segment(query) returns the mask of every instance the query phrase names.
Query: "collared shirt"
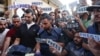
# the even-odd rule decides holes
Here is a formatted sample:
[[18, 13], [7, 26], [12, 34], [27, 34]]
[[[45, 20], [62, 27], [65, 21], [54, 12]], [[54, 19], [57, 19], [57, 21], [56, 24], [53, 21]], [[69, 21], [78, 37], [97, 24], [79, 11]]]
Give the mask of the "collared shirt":
[[[63, 37], [61, 36], [63, 35], [61, 29], [54, 27], [49, 31], [51, 32], [46, 31], [48, 30], [41, 29], [39, 32], [39, 37], [43, 39], [50, 39], [56, 42], [58, 42], [63, 43], [64, 41]], [[49, 45], [45, 43], [41, 43], [41, 53], [45, 56], [56, 56], [52, 54], [49, 49]]]
[[20, 41], [20, 45], [23, 45], [27, 47], [34, 48], [36, 44], [36, 40], [35, 39], [37, 36], [37, 34], [40, 28], [37, 24], [31, 25], [31, 26], [28, 30], [27, 25], [28, 24], [24, 24], [20, 26], [20, 28], [16, 33], [16, 37], [22, 39]]

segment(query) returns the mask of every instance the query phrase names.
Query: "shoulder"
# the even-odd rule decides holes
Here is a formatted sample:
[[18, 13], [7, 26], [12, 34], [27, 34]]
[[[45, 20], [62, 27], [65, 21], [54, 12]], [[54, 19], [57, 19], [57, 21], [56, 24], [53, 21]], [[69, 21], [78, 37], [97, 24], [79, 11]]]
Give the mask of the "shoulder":
[[[94, 25], [92, 25], [87, 28], [88, 33], [92, 33], [96, 31], [94, 30], [96, 30]], [[92, 30], [92, 31], [91, 32], [91, 30]]]
[[58, 28], [54, 27], [53, 29], [56, 33], [61, 34], [62, 33], [62, 29], [60, 28]]
[[73, 40], [72, 42], [69, 42], [67, 46], [73, 46], [74, 44]]
[[38, 36], [39, 35], [43, 32], [44, 32], [44, 29], [40, 28], [38, 32]]
[[4, 30], [8, 32], [9, 30], [10, 29], [6, 29]]

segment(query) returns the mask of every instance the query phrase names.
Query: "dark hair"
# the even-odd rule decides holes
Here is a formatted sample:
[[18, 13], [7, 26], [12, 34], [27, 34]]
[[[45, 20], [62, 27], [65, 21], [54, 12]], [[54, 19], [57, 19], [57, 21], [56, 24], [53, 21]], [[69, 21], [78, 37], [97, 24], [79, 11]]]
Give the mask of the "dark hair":
[[33, 10], [29, 9], [28, 9], [24, 11], [26, 12], [24, 13], [32, 13], [33, 16], [35, 14]]
[[44, 13], [40, 16], [42, 16], [41, 19], [41, 20], [45, 19], [52, 20], [52, 19], [49, 14], [45, 13]]
[[87, 14], [88, 16], [87, 20], [91, 20], [91, 14], [83, 13], [80, 17], [81, 18], [83, 18], [84, 15]]
[[16, 18], [20, 16], [16, 15], [13, 15], [12, 19], [13, 18]]
[[21, 18], [24, 18], [25, 14], [23, 14]]
[[61, 11], [64, 12], [66, 12], [69, 16], [69, 12], [66, 10]]
[[54, 12], [50, 12], [49, 15], [51, 16], [52, 13], [56, 14]]

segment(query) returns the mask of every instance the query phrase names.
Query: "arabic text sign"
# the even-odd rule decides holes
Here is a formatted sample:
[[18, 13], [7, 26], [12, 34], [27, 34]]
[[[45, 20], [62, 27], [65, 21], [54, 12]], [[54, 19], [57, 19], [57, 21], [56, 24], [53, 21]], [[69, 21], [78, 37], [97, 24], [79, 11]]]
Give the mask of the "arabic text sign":
[[50, 39], [48, 39], [47, 42], [48, 45], [53, 47], [54, 48], [60, 53], [62, 52], [62, 48], [59, 44], [55, 42]]
[[50, 7], [46, 7], [41, 9], [44, 11], [51, 11], [53, 9]]
[[21, 8], [30, 8], [30, 5], [28, 4], [19, 4], [17, 5], [13, 5], [7, 7], [10, 9]]
[[56, 49], [60, 54], [62, 50], [62, 47], [57, 43], [50, 39], [46, 39], [36, 38], [36, 41], [40, 43], [46, 43], [50, 46], [51, 46]]
[[32, 2], [32, 5], [42, 5], [44, 3], [40, 2]]
[[86, 38], [90, 37], [94, 39], [96, 41], [100, 41], [100, 35], [91, 34], [87, 33], [81, 33], [80, 31], [79, 36], [85, 38]]

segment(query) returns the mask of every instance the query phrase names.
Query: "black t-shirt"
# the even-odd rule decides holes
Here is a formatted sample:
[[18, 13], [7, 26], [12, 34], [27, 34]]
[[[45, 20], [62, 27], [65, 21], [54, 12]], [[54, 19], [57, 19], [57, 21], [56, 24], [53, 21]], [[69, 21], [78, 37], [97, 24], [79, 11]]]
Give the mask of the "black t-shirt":
[[37, 34], [39, 30], [40, 29], [38, 25], [35, 24], [30, 27], [28, 30], [27, 25], [28, 24], [23, 24], [17, 32], [16, 35], [17, 38], [20, 38], [20, 45], [23, 45], [27, 47], [34, 48], [36, 44], [36, 40], [35, 39], [37, 36]]

